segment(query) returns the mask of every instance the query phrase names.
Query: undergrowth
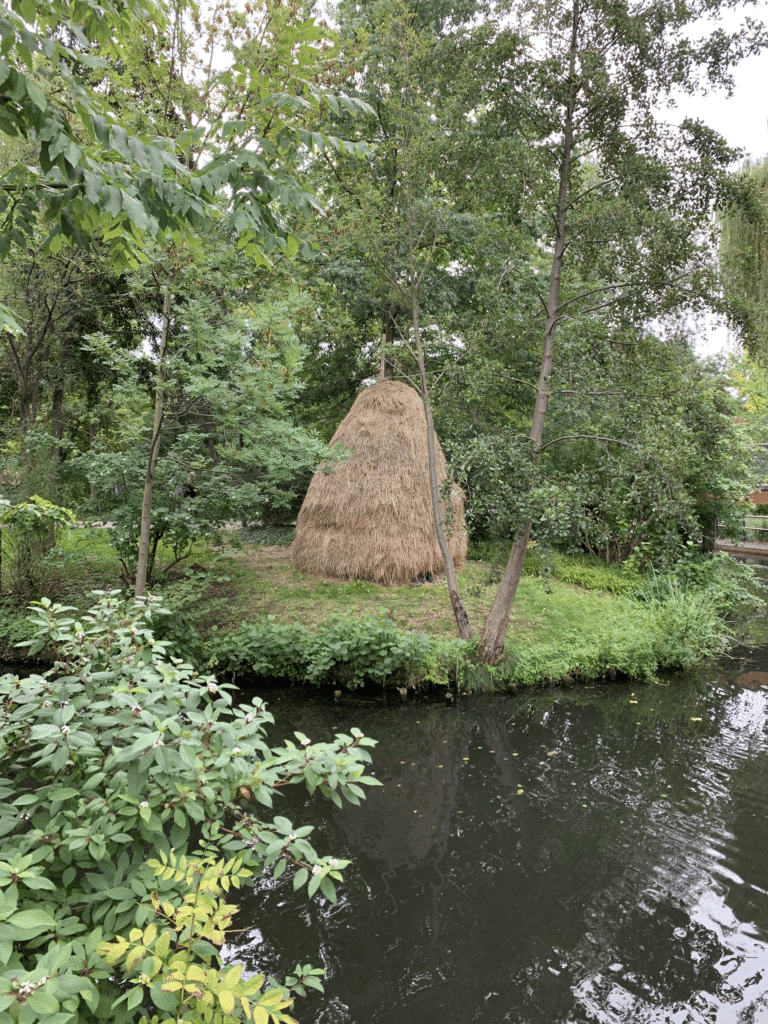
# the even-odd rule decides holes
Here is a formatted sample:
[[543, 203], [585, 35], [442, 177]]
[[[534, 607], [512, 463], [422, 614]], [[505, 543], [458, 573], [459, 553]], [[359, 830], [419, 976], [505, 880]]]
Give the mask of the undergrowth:
[[661, 669], [687, 669], [728, 649], [732, 638], [713, 596], [703, 591], [687, 591], [679, 586], [672, 586], [666, 595], [650, 596], [643, 602], [621, 597], [601, 601], [598, 611], [595, 607], [595, 596], [554, 591], [549, 595], [550, 613], [545, 634], [532, 642], [516, 644], [512, 636], [508, 643], [505, 661], [487, 674], [491, 684], [495, 689], [505, 685], [526, 686], [562, 682], [567, 683], [621, 677], [651, 681]]
[[264, 622], [224, 633], [214, 630], [206, 646], [207, 664], [220, 675], [239, 679], [266, 676], [317, 685], [334, 683], [354, 690], [367, 682], [405, 686], [462, 684], [462, 668], [473, 645], [458, 639], [440, 641], [424, 633], [413, 631], [400, 631], [392, 620], [383, 614], [364, 618], [336, 615], [315, 631], [298, 624], [281, 624], [269, 615]]
[[[631, 597], [636, 596], [643, 586], [643, 576], [635, 570], [625, 565], [608, 564], [590, 555], [568, 555], [549, 549], [542, 548], [534, 542], [528, 545], [522, 575], [541, 578], [546, 586], [551, 579], [590, 590]], [[488, 577], [489, 586], [500, 580], [509, 553], [510, 543], [498, 541], [481, 541], [471, 543], [468, 558], [475, 561], [488, 561], [490, 565]]]

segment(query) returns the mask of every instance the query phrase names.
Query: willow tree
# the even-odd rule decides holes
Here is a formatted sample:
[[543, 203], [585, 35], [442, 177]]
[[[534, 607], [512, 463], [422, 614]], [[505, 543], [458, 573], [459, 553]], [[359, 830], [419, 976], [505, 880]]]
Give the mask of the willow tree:
[[764, 365], [768, 360], [768, 157], [760, 161], [745, 161], [739, 176], [734, 201], [729, 204], [720, 215], [720, 262], [729, 322], [738, 335], [751, 358]]

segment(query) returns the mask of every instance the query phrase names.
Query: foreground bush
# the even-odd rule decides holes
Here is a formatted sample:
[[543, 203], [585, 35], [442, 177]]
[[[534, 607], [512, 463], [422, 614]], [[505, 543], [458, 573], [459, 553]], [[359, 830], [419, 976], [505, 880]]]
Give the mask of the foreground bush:
[[3, 705], [0, 733], [0, 1022], [63, 1024], [152, 1021], [276, 1024], [287, 1020], [294, 995], [319, 986], [318, 971], [301, 966], [282, 984], [260, 976], [243, 980], [239, 965], [222, 970], [219, 951], [236, 908], [226, 897], [254, 873], [270, 867], [276, 878], [289, 866], [295, 871], [293, 887], [335, 902], [334, 884], [347, 862], [319, 856], [308, 841], [311, 827], [297, 827], [280, 815], [265, 824], [255, 807], [270, 808], [276, 788], [302, 782], [340, 805], [342, 796], [356, 804], [364, 795], [360, 784], [379, 784], [363, 774], [372, 741], [359, 732], [317, 745], [301, 734], [277, 749], [266, 746], [263, 726], [273, 720], [257, 698], [248, 707], [234, 707], [227, 687], [179, 662], [170, 663], [151, 629], [156, 600], [122, 602], [114, 595], [103, 595], [80, 623], [69, 617], [69, 609], [42, 600], [31, 615], [36, 629], [31, 654], [51, 643], [57, 658], [54, 668], [42, 676], [0, 678]]

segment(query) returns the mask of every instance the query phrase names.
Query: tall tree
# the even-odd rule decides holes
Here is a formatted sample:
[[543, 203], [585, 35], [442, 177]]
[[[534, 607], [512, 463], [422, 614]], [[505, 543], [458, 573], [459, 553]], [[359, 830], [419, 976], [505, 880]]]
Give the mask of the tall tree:
[[[694, 23], [725, 6], [710, 0], [674, 4], [573, 0], [567, 7], [545, 0], [518, 12], [518, 49], [488, 93], [484, 117], [527, 123], [536, 141], [532, 153], [552, 170], [549, 287], [539, 296], [544, 322], [539, 374], [529, 436], [533, 459], [541, 453], [556, 355], [555, 338], [563, 321], [611, 307], [614, 317], [632, 324], [715, 299], [710, 263], [711, 238], [704, 237], [713, 206], [723, 194], [726, 171], [734, 155], [721, 138], [700, 123], [685, 119], [677, 129], [662, 122], [657, 112], [676, 90], [730, 86], [732, 62], [766, 44], [763, 29], [730, 34], [718, 29], [693, 41], [689, 30]], [[519, 528], [483, 634], [478, 654], [485, 663], [494, 664], [502, 656], [509, 619], [533, 523]], [[601, 282], [585, 291], [579, 287], [579, 272], [584, 271]], [[539, 200], [546, 209], [546, 194]]]
[[[327, 31], [305, 15], [304, 5], [266, 0], [243, 15], [234, 3], [221, 3], [209, 10], [177, 0], [165, 35], [143, 35], [126, 43], [121, 59], [106, 69], [104, 92], [133, 138], [147, 123], [177, 151], [192, 182], [193, 193], [205, 201], [204, 215], [209, 225], [216, 220], [254, 262], [268, 265], [271, 253], [295, 255], [300, 243], [290, 228], [297, 217], [307, 217], [318, 205], [296, 178], [301, 154], [320, 146], [344, 145], [312, 129], [310, 122], [321, 101]], [[165, 259], [156, 261], [156, 269], [165, 275], [162, 306], [157, 312], [163, 324], [157, 358], [153, 429], [148, 452], [135, 591], [138, 597], [145, 591], [149, 564], [153, 488], [165, 415], [169, 355], [178, 244], [169, 240], [170, 222], [165, 225]], [[186, 212], [197, 230], [205, 226], [192, 205]], [[361, 105], [343, 100], [349, 110], [358, 110]], [[340, 100], [326, 97], [338, 110]]]
[[[118, 436], [99, 435], [97, 449], [75, 460], [97, 489], [92, 509], [115, 524], [109, 536], [122, 562], [125, 580], [136, 577], [139, 558], [144, 558], [147, 583], [151, 583], [160, 542], [173, 550], [174, 560], [186, 556], [194, 539], [210, 535], [235, 518], [259, 519], [267, 508], [291, 500], [294, 485], [328, 457], [327, 445], [292, 424], [286, 408], [301, 387], [296, 374], [303, 353], [289, 322], [300, 315], [301, 301], [251, 305], [248, 299], [249, 260], [231, 246], [229, 237], [210, 236], [189, 261], [176, 254], [172, 316], [162, 316], [156, 343], [156, 366], [163, 366], [162, 430], [158, 430], [156, 383], [146, 373], [146, 358], [140, 353], [120, 354], [108, 332], [92, 338], [92, 347], [112, 366], [116, 381], [103, 403], [126, 419]], [[150, 263], [136, 272], [135, 290], [141, 290], [150, 309], [167, 309], [166, 253], [162, 255], [157, 273]], [[152, 459], [152, 516], [147, 516], [145, 484], [148, 460]]]
[[446, 113], [434, 78], [440, 67], [439, 51], [453, 49], [452, 31], [481, 9], [476, 3], [444, 4], [437, 9], [413, 0], [371, 0], [361, 5], [341, 5], [341, 34], [352, 54], [363, 36], [367, 44], [358, 61], [365, 70], [354, 85], [374, 113], [355, 127], [371, 146], [364, 176], [343, 154], [327, 155], [324, 186], [334, 194], [328, 250], [333, 254], [322, 272], [350, 294], [344, 276], [353, 261], [358, 267], [350, 309], [364, 320], [370, 354], [377, 350], [379, 376], [404, 376], [421, 392], [430, 442], [429, 469], [435, 532], [444, 557], [449, 593], [461, 636], [472, 636], [459, 592], [448, 544], [434, 462], [434, 427], [430, 392], [435, 366], [460, 355], [450, 325], [457, 308], [467, 301], [461, 287], [465, 274], [459, 269], [473, 228], [442, 179], [440, 131], [436, 127], [457, 115]]

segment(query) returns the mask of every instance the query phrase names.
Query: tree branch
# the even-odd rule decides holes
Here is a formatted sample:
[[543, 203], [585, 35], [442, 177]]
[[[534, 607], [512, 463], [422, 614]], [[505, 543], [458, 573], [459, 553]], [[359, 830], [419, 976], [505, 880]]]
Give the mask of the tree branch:
[[554, 439], [540, 446], [539, 451], [543, 451], [547, 448], [561, 441], [571, 439], [585, 439], [597, 441], [604, 441], [617, 444], [635, 450], [639, 450], [637, 446], [617, 438], [601, 435], [575, 434], [568, 434]]

